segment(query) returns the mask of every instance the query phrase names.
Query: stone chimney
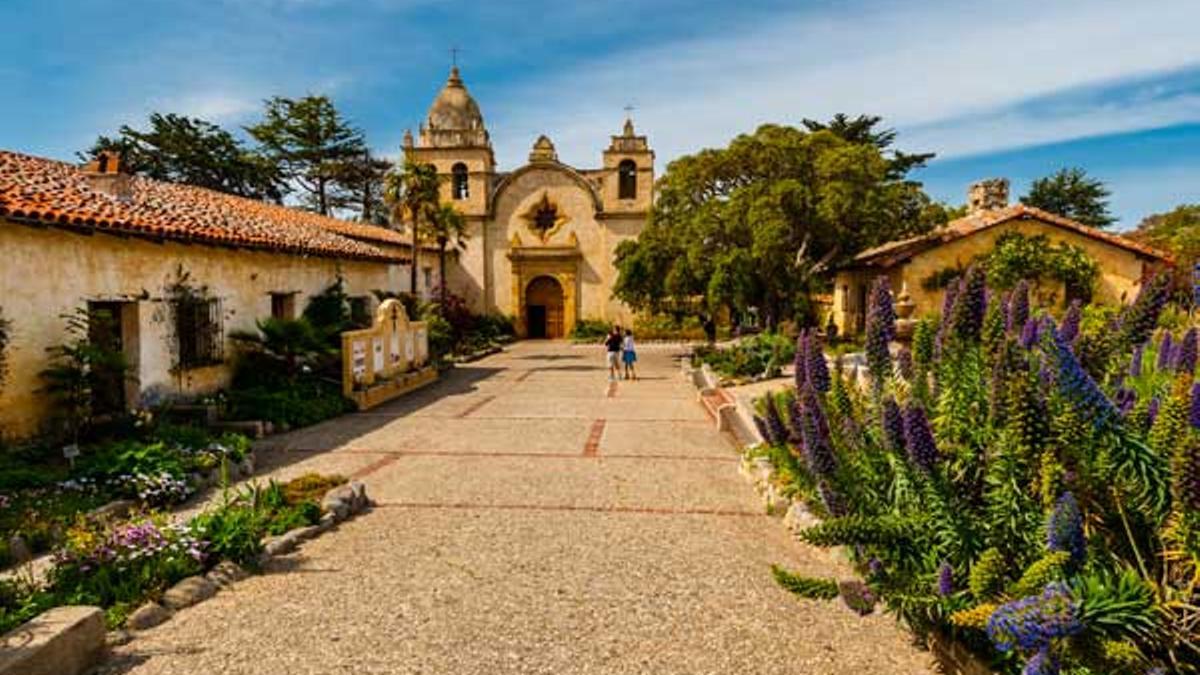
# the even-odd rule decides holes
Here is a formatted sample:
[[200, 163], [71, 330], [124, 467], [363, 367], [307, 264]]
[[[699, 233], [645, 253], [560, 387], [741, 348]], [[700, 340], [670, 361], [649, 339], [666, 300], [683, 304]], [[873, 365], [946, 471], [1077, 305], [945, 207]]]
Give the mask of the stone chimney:
[[97, 157], [83, 167], [83, 172], [89, 186], [93, 191], [101, 193], [119, 201], [128, 202], [132, 200], [132, 177], [122, 171], [122, 162], [118, 152], [111, 150], [106, 150], [99, 153]]
[[1004, 208], [1008, 206], [1009, 192], [1009, 181], [1005, 178], [995, 178], [984, 180], [974, 183], [969, 187], [967, 209], [969, 215], [974, 215], [978, 213]]

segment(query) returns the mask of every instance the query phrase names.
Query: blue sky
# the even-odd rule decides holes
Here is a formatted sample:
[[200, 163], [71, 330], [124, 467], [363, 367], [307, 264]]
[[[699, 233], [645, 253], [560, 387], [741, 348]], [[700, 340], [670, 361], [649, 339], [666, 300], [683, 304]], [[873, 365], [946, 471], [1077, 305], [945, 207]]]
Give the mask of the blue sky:
[[65, 159], [123, 123], [137, 125], [152, 110], [200, 116], [233, 128], [254, 120], [266, 96], [329, 93], [380, 153], [395, 153], [405, 128], [416, 127], [446, 76], [450, 46], [459, 45], [464, 76], [483, 110], [503, 169], [521, 164], [538, 133], [547, 133], [565, 162], [594, 167], [609, 135], [619, 129], [627, 103], [658, 153], [660, 172], [673, 157], [727, 141], [765, 121], [791, 123], [841, 112], [878, 114], [899, 130], [902, 149], [937, 151], [940, 157], [918, 176], [936, 198], [960, 203], [970, 180], [1007, 175], [1019, 196], [1032, 178], [1074, 164], [1109, 182], [1122, 227], [1132, 227], [1145, 214], [1200, 200], [1200, 6], [1196, 0], [1008, 0], [1000, 4], [929, 0], [891, 1], [530, 0], [437, 2], [426, 0], [0, 0], [0, 147]]

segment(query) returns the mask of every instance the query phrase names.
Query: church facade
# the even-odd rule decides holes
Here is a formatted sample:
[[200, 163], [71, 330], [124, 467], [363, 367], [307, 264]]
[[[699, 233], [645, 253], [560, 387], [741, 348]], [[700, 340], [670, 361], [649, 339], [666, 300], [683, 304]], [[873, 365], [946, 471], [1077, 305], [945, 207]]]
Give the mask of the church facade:
[[435, 166], [442, 179], [442, 200], [455, 206], [466, 218], [468, 235], [455, 267], [447, 272], [449, 290], [465, 298], [474, 311], [511, 314], [521, 337], [565, 337], [581, 318], [630, 323], [630, 310], [611, 295], [618, 274], [613, 263], [617, 245], [640, 234], [651, 204], [655, 155], [629, 119], [602, 152], [600, 168], [578, 169], [559, 162], [553, 143], [544, 135], [535, 140], [526, 164], [508, 172], [499, 171], [481, 111], [454, 67], [446, 83], [433, 102], [416, 138], [406, 132], [403, 149], [407, 159]]

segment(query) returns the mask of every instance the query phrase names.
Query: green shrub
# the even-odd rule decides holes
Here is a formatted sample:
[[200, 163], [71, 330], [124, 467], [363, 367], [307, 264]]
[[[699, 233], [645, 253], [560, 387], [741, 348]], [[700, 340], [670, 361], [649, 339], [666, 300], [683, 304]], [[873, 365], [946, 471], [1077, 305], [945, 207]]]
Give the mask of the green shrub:
[[287, 424], [292, 427], [308, 426], [352, 410], [352, 404], [342, 396], [340, 387], [325, 382], [309, 380], [297, 383], [293, 388], [280, 390], [263, 387], [229, 391], [229, 418], [235, 420], [266, 420], [278, 424]]
[[603, 320], [589, 319], [581, 319], [576, 321], [569, 337], [573, 340], [581, 342], [587, 342], [598, 341], [602, 339], [610, 333], [612, 329], [612, 323]]
[[282, 488], [286, 504], [293, 505], [308, 501], [315, 502], [320, 502], [326, 492], [348, 481], [345, 477], [338, 475], [324, 475], [313, 473], [308, 473], [288, 481]]
[[717, 347], [703, 346], [696, 348], [695, 357], [699, 362], [708, 364], [719, 374], [726, 377], [778, 376], [783, 365], [792, 362], [795, 354], [795, 345], [792, 339], [786, 336], [774, 333], [763, 333], [740, 341], [728, 347]]

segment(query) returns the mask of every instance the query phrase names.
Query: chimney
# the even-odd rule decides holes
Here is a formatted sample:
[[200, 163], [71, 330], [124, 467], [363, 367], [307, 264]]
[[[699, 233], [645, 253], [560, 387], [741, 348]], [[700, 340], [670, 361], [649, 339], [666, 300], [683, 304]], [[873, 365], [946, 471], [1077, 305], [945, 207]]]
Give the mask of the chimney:
[[967, 209], [968, 215], [973, 215], [983, 212], [1004, 208], [1008, 206], [1009, 181], [1005, 178], [995, 178], [978, 181], [969, 187]]
[[132, 200], [132, 181], [130, 176], [122, 171], [122, 166], [120, 154], [113, 150], [104, 150], [94, 159], [83, 167], [84, 176], [89, 186], [93, 191], [101, 193], [119, 201], [128, 202]]

